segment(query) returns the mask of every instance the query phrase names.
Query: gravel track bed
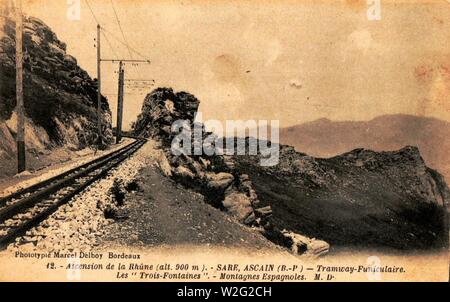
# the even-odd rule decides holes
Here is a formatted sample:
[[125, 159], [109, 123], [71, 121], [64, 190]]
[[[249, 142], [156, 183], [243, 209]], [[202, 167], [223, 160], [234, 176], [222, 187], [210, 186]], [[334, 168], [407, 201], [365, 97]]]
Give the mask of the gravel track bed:
[[37, 226], [31, 229], [23, 236], [16, 239], [15, 243], [10, 244], [7, 249], [13, 251], [18, 249], [23, 250], [67, 251], [80, 250], [91, 250], [99, 245], [99, 238], [105, 234], [105, 227], [113, 222], [113, 219], [106, 219], [104, 213], [104, 209], [109, 206], [114, 206], [115, 202], [110, 191], [116, 179], [120, 180], [125, 185], [132, 182], [145, 164], [146, 145], [145, 145], [118, 166], [109, 171], [106, 177], [95, 182], [85, 190], [78, 194]]

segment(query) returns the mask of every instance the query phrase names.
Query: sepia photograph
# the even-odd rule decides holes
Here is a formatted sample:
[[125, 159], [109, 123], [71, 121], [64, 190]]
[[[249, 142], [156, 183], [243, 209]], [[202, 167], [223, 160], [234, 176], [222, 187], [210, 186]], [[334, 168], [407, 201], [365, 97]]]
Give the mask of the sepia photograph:
[[219, 290], [189, 288], [190, 282], [376, 282], [449, 281], [450, 133], [450, 0], [0, 0], [0, 281], [117, 282], [184, 282], [173, 295], [180, 297], [247, 296], [271, 296], [270, 284], [244, 288], [224, 287]]

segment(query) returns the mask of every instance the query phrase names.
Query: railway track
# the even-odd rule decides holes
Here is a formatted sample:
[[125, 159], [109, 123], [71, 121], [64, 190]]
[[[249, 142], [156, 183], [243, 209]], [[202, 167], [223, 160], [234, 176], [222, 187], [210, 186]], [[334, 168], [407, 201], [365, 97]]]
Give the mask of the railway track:
[[58, 209], [62, 205], [66, 203], [72, 198], [97, 180], [105, 176], [109, 171], [138, 150], [146, 141], [142, 139], [137, 139], [132, 143], [119, 149], [96, 159], [39, 183], [23, 189], [0, 199], [0, 249], [3, 249], [17, 238], [25, 234], [28, 230], [37, 225]]

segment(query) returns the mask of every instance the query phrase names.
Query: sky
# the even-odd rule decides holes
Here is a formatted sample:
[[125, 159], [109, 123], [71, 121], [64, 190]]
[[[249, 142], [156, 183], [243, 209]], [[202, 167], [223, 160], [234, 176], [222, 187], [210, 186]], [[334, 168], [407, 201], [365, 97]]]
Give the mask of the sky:
[[[89, 3], [107, 38], [101, 37], [102, 58], [149, 59], [151, 64], [125, 65], [125, 78], [154, 80], [155, 84], [142, 91], [125, 88], [124, 127], [127, 128], [140, 112], [143, 99], [153, 88], [164, 86], [192, 93], [200, 100], [203, 119], [279, 120], [281, 128], [322, 118], [334, 120], [368, 120], [380, 115], [397, 113], [431, 116], [450, 121], [450, 1], [381, 1], [380, 20], [369, 20], [367, 15], [368, 5], [366, 0], [328, 1], [282, 1], [256, 0], [252, 1], [90, 0], [80, 0], [80, 20], [66, 17], [72, 0], [23, 0], [23, 9], [26, 14], [42, 19], [67, 45], [67, 52], [76, 57], [80, 66], [96, 78], [96, 22], [87, 4]], [[102, 93], [107, 95], [115, 121], [117, 95], [117, 63], [102, 62]], [[113, 7], [123, 30], [124, 39], [118, 24]], [[132, 56], [124, 44], [124, 40], [130, 45]]]

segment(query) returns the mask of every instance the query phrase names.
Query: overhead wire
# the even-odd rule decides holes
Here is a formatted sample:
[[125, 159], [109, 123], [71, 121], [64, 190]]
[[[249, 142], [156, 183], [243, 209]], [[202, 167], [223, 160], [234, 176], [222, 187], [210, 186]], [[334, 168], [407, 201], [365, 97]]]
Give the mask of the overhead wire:
[[[142, 59], [144, 59], [148, 61], [144, 55], [130, 46], [127, 40], [124, 32], [116, 9], [112, 0], [110, 0], [111, 5], [114, 13], [115, 19], [117, 23], [123, 39], [123, 41], [108, 30], [105, 27], [101, 26], [99, 20], [93, 10], [89, 2], [89, 0], [85, 0], [88, 7], [93, 18], [100, 27], [101, 33], [105, 39], [111, 51], [117, 60], [120, 62], [119, 57], [112, 44], [108, 36], [112, 38], [118, 42], [126, 47], [128, 52], [131, 59], [133, 59], [133, 52], [137, 55]], [[140, 76], [140, 72], [137, 67], [137, 66], [133, 64], [138, 75]]]

